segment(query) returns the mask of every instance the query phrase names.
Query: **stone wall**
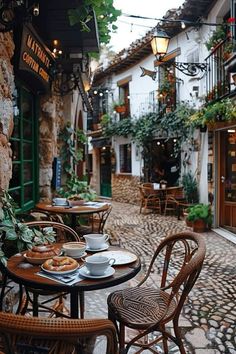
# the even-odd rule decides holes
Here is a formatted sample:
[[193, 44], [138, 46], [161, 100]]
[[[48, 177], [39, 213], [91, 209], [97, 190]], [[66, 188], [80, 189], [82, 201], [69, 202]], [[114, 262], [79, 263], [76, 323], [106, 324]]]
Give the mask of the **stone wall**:
[[10, 144], [9, 139], [13, 131], [13, 110], [12, 97], [14, 89], [14, 81], [13, 68], [10, 61], [14, 53], [14, 45], [12, 37], [10, 33], [0, 33], [0, 188], [4, 189], [8, 189], [9, 183], [12, 176], [12, 152]]
[[113, 174], [112, 177], [112, 199], [116, 201], [133, 204], [139, 204], [140, 200], [140, 198], [138, 186], [140, 182], [140, 178], [136, 176], [132, 176], [119, 174], [117, 175]]
[[58, 96], [52, 96], [48, 97], [44, 96], [41, 100], [40, 125], [39, 123], [39, 176], [40, 198], [42, 200], [51, 200], [52, 196], [51, 184], [52, 178], [52, 170], [53, 158], [58, 156], [58, 138], [59, 132], [62, 126], [63, 118], [63, 104], [61, 98]]

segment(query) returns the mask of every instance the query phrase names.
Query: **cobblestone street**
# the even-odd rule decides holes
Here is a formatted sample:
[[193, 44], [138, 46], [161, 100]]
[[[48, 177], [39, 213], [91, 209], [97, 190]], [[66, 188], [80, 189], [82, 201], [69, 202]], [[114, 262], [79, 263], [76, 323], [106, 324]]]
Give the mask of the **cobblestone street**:
[[[219, 353], [230, 354], [236, 354], [236, 248], [234, 244], [224, 239], [213, 232], [203, 233], [207, 247], [207, 254], [202, 271], [195, 285], [192, 290], [185, 306], [183, 315], [181, 319], [181, 325], [185, 338], [185, 346], [189, 354], [215, 354]], [[112, 202], [113, 209], [106, 225], [106, 230], [111, 236], [111, 241], [114, 245], [118, 244], [127, 249], [133, 251], [141, 257], [142, 263], [142, 272], [145, 270], [157, 245], [161, 239], [170, 234], [188, 229], [187, 228], [184, 221], [178, 221], [176, 217], [170, 216], [165, 217], [157, 214], [139, 214], [139, 207], [134, 205]], [[106, 299], [109, 292], [115, 289], [111, 288], [86, 294], [86, 317], [94, 317], [95, 312], [97, 317], [106, 317]], [[138, 274], [135, 279], [121, 286], [125, 287], [133, 284], [143, 274]], [[179, 353], [174, 344], [169, 353]], [[103, 354], [101, 350], [97, 349], [97, 354]]]

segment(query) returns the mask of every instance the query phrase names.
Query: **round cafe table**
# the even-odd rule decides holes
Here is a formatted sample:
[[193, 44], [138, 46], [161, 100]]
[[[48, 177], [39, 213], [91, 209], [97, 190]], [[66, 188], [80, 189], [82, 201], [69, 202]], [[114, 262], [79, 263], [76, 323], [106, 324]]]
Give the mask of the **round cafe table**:
[[71, 218], [71, 226], [74, 230], [78, 222], [76, 222], [77, 216], [87, 214], [93, 214], [108, 210], [109, 208], [109, 203], [99, 202], [95, 201], [97, 202], [84, 203], [79, 205], [58, 206], [51, 203], [46, 203], [42, 202], [37, 204], [36, 207], [38, 210], [45, 211], [50, 213], [57, 214], [69, 215]]
[[[124, 252], [124, 258], [126, 254], [125, 252], [129, 252], [129, 254], [134, 256], [134, 261], [128, 264], [114, 265], [115, 273], [107, 278], [93, 279], [82, 277], [82, 280], [72, 285], [61, 283], [51, 279], [40, 276], [37, 274], [41, 269], [39, 265], [34, 265], [27, 263], [22, 252], [22, 254], [17, 254], [9, 258], [6, 268], [6, 275], [18, 284], [34, 289], [41, 290], [52, 291], [57, 293], [64, 292], [68, 293], [70, 296], [70, 314], [71, 318], [84, 318], [84, 292], [107, 288], [123, 283], [132, 278], [141, 270], [141, 263], [139, 257], [131, 252], [119, 247], [109, 246], [108, 251], [120, 251]], [[37, 303], [33, 304], [33, 315], [38, 316]], [[79, 261], [80, 265], [82, 265], [83, 261]], [[89, 255], [93, 254], [87, 251]], [[78, 301], [80, 304], [80, 310], [79, 308]]]

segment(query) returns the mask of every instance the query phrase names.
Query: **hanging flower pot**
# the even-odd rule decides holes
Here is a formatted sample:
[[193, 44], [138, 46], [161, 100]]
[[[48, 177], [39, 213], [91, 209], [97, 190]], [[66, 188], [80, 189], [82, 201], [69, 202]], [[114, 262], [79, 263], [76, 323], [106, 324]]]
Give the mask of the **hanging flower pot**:
[[124, 105], [120, 105], [122, 106], [117, 106], [115, 107], [115, 111], [118, 113], [125, 113], [126, 109], [126, 106]]

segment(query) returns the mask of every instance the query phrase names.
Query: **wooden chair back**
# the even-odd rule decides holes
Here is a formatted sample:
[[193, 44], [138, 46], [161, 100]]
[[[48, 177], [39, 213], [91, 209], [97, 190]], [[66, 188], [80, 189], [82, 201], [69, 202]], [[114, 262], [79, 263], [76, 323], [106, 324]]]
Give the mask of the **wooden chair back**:
[[0, 335], [2, 342], [0, 346], [0, 350], [7, 354], [24, 354], [28, 353], [41, 354], [46, 353], [51, 354], [92, 353], [95, 341], [98, 336], [106, 336], [106, 348], [103, 353], [112, 354], [117, 354], [117, 345], [116, 330], [112, 322], [106, 319], [92, 319], [88, 320], [82, 319], [69, 319], [69, 320], [57, 318], [58, 319], [31, 317], [21, 316], [10, 313], [0, 312]]
[[155, 263], [158, 262], [159, 273], [160, 277], [159, 281], [161, 289], [169, 292], [170, 296], [168, 302], [169, 307], [174, 298], [177, 304], [174, 317], [179, 315], [185, 300], [197, 279], [201, 270], [205, 256], [206, 250], [205, 243], [201, 235], [191, 232], [184, 232], [166, 237], [159, 245], [156, 250], [150, 264], [146, 274], [142, 281], [139, 283], [139, 287], [146, 282], [152, 271]]
[[80, 237], [78, 236], [77, 232], [70, 227], [64, 224], [52, 221], [30, 221], [32, 222], [28, 222], [24, 223], [29, 227], [38, 229], [37, 228], [41, 230], [51, 226], [55, 232], [56, 243], [57, 242], [61, 242], [66, 241], [64, 242], [71, 241], [80, 241]]

